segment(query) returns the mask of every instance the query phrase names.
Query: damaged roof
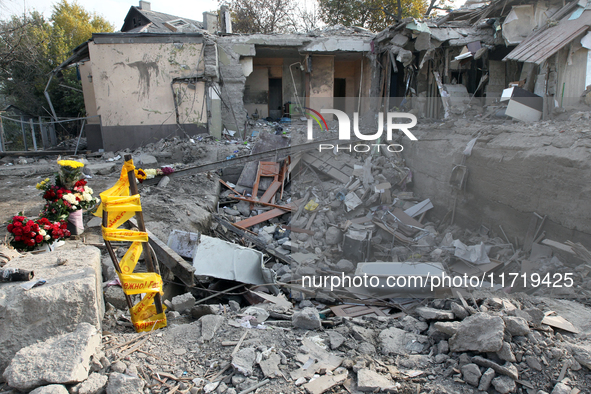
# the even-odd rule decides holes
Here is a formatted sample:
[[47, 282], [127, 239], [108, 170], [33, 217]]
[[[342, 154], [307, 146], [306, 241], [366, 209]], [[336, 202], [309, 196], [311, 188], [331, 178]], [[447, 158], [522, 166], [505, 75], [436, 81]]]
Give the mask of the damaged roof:
[[573, 2], [568, 4], [560, 11], [556, 14], [561, 14], [555, 20], [562, 18], [556, 25], [541, 30], [532, 34], [505, 57], [503, 60], [510, 60], [540, 64], [563, 48], [576, 38], [588, 30], [591, 25], [591, 10], [583, 9], [579, 7], [573, 11], [577, 3]]
[[[176, 32], [175, 28], [181, 28], [178, 30], [184, 30], [187, 28], [196, 29], [203, 29], [203, 23], [198, 21], [186, 18], [155, 11], [146, 10], [132, 5], [127, 15], [123, 26], [120, 32], [139, 32], [162, 33]], [[173, 22], [172, 25], [168, 23]]]

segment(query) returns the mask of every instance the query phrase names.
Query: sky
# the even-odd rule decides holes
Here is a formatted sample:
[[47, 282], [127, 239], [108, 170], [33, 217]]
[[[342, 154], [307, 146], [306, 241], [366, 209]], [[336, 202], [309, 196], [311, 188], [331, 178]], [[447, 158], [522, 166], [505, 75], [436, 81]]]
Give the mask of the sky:
[[[203, 12], [215, 10], [218, 8], [218, 0], [151, 0], [151, 9], [157, 11], [201, 21]], [[88, 11], [93, 12], [93, 11], [102, 16], [114, 25], [117, 31], [122, 27], [124, 19], [130, 7], [139, 5], [139, 0], [135, 1], [125, 0], [78, 0], [76, 1]], [[2, 0], [2, 8], [0, 8], [0, 14], [2, 19], [13, 14], [22, 14], [25, 9], [30, 10], [34, 9], [43, 13], [48, 19], [52, 12], [52, 5], [60, 0]]]
[[[206, 11], [213, 11], [218, 9], [218, 0], [150, 0], [152, 10], [200, 21], [202, 20], [202, 13]], [[119, 30], [122, 26], [130, 6], [139, 6], [139, 0], [132, 1], [128, 0], [77, 0], [87, 11], [94, 12], [104, 17], [115, 26], [115, 30]], [[24, 10], [36, 10], [44, 14], [46, 18], [49, 18], [52, 12], [52, 5], [60, 0], [0, 0], [0, 19], [6, 19], [9, 15], [18, 14], [22, 14]], [[454, 7], [458, 7], [466, 1], [464, 0], [452, 0]], [[307, 3], [305, 0], [299, 0], [299, 1]]]

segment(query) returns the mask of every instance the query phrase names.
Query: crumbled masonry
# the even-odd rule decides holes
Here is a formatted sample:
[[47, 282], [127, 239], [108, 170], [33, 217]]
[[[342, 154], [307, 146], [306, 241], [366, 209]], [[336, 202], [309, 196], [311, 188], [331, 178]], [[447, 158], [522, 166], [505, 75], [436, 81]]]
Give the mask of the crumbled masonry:
[[[142, 293], [126, 297], [116, 271], [130, 243], [112, 241], [112, 251], [103, 240], [102, 219], [84, 214], [84, 231], [50, 253], [19, 253], [3, 244], [6, 228], [0, 225], [0, 392], [44, 394], [287, 394], [384, 393], [413, 394], [580, 394], [591, 388], [591, 213], [589, 194], [591, 138], [590, 32], [591, 12], [583, 2], [494, 0], [484, 3], [471, 2], [434, 19], [405, 18], [378, 33], [355, 27], [332, 26], [300, 34], [232, 34], [231, 14], [225, 5], [219, 15], [204, 12], [203, 22], [153, 11], [144, 0], [131, 8], [120, 32], [95, 34], [53, 72], [77, 65], [88, 115], [82, 137], [61, 141], [55, 152], [47, 146], [55, 137], [55, 126], [39, 131], [45, 151], [0, 152], [0, 221], [5, 222], [18, 211], [32, 218], [42, 209], [34, 184], [50, 175], [58, 154], [84, 162], [84, 171], [97, 195], [117, 182], [126, 154], [147, 177], [138, 187], [148, 238], [134, 273], [145, 273], [158, 266], [167, 327], [136, 334], [127, 304], [141, 302]], [[398, 130], [392, 113], [418, 124]], [[381, 124], [386, 127], [379, 140], [364, 140]], [[347, 140], [341, 114], [352, 121]], [[1, 141], [9, 148], [18, 142], [14, 134]], [[123, 226], [130, 235], [138, 223], [134, 218]], [[333, 108], [344, 112], [333, 116], [319, 111]]]
[[[221, 171], [222, 185], [213, 172], [188, 178], [173, 176], [165, 188], [148, 181], [140, 187], [148, 229], [164, 244], [168, 243], [185, 255], [185, 266], [170, 266], [170, 261], [184, 260], [169, 247], [169, 261], [161, 260], [169, 327], [142, 338], [133, 332], [120, 287], [112, 286], [113, 270], [103, 248], [102, 269], [106, 305], [101, 346], [90, 358], [83, 377], [49, 380], [17, 373], [18, 369], [6, 369], [5, 380], [21, 387], [56, 390], [69, 389], [77, 393], [106, 392], [165, 392], [175, 386], [181, 391], [235, 393], [260, 385], [259, 391], [320, 393], [330, 390], [372, 391], [441, 393], [470, 392], [567, 392], [588, 387], [591, 356], [587, 324], [591, 310], [577, 301], [576, 295], [564, 287], [559, 300], [553, 290], [520, 283], [507, 293], [486, 287], [456, 294], [442, 288], [444, 298], [408, 298], [403, 295], [368, 291], [362, 296], [344, 287], [301, 287], [300, 277], [337, 274], [354, 276], [356, 271], [373, 269], [364, 260], [396, 263], [417, 268], [426, 262], [441, 261], [445, 274], [460, 276], [466, 272], [498, 281], [502, 275], [534, 262], [538, 274], [575, 272], [574, 285], [586, 292], [586, 272], [576, 268], [573, 256], [536, 242], [528, 254], [508, 243], [500, 231], [469, 230], [443, 220], [425, 201], [428, 197], [436, 208], [438, 201], [428, 196], [415, 196], [409, 181], [404, 191], [399, 188], [410, 170], [400, 158], [340, 153], [321, 167], [311, 165], [320, 158], [312, 151], [290, 160], [300, 160], [282, 194], [278, 187], [271, 207], [231, 198], [239, 192], [248, 197], [248, 187], [240, 185], [232, 171]], [[204, 234], [263, 252], [273, 287], [229, 283], [191, 271], [191, 248], [198, 248], [198, 239]], [[178, 140], [160, 142], [158, 165], [172, 164], [167, 152], [195, 146], [203, 152], [235, 151], [237, 145], [205, 140], [194, 143]], [[484, 244], [490, 263], [470, 265], [455, 255], [454, 241], [460, 239], [465, 246]], [[241, 230], [231, 224], [277, 209], [282, 213]], [[100, 244], [99, 227], [88, 221], [83, 243]], [[350, 171], [348, 186], [329, 174], [335, 163], [342, 163], [339, 172]], [[94, 175], [95, 182], [110, 185], [118, 171], [116, 165], [108, 175]], [[340, 196], [352, 193], [362, 202], [350, 211]], [[370, 209], [374, 206], [388, 206], [397, 200], [391, 214]], [[89, 158], [89, 170], [105, 162], [105, 158]], [[287, 129], [295, 141], [300, 127], [296, 122]], [[244, 158], [257, 142], [256, 138], [242, 149]], [[151, 154], [155, 148], [148, 146], [133, 154]], [[76, 249], [68, 249], [67, 261], [75, 261]], [[50, 352], [55, 337], [40, 345]], [[173, 229], [182, 243], [168, 240]], [[192, 275], [195, 285], [187, 287], [188, 275]], [[175, 164], [176, 174], [182, 174], [183, 165]], [[367, 303], [366, 298], [379, 297], [377, 302]], [[10, 363], [26, 362], [17, 356]], [[183, 231], [196, 235], [183, 239]], [[396, 214], [403, 222], [388, 219]], [[118, 248], [119, 258], [126, 248]]]

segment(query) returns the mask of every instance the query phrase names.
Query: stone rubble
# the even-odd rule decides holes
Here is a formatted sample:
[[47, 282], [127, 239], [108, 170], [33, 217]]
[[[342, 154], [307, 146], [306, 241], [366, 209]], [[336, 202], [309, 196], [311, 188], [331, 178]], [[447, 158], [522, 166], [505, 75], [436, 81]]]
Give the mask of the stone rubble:
[[101, 336], [94, 327], [87, 323], [82, 323], [71, 333], [51, 338], [43, 342], [25, 347], [19, 350], [3, 373], [4, 378], [9, 386], [22, 390], [29, 390], [48, 383], [65, 384], [77, 383], [87, 380], [90, 369], [90, 357], [96, 353], [101, 341]]
[[[470, 292], [471, 297], [421, 300], [393, 307], [402, 298], [392, 298], [387, 313], [337, 317], [331, 307], [340, 304], [339, 294], [326, 288], [307, 292], [295, 286], [279, 286], [291, 306], [285, 307], [244, 294], [242, 289], [210, 301], [211, 305], [195, 305], [196, 287], [170, 300], [169, 326], [143, 338], [132, 332], [121, 289], [115, 285], [104, 288], [107, 313], [104, 322], [103, 347], [98, 350], [97, 333], [79, 339], [77, 349], [61, 345], [62, 336], [20, 349], [4, 373], [8, 387], [21, 390], [35, 389], [34, 393], [161, 393], [175, 389], [184, 393], [207, 392], [233, 394], [262, 385], [258, 392], [331, 392], [465, 393], [476, 392], [564, 394], [590, 387], [591, 347], [588, 330], [576, 335], [542, 323], [545, 311], [562, 311], [548, 300], [537, 296], [546, 292], [541, 288], [535, 295]], [[376, 217], [375, 206], [396, 204], [396, 208], [409, 209], [422, 199], [397, 186], [406, 180], [409, 170], [402, 159], [377, 156], [366, 162], [358, 158], [351, 184], [345, 185], [307, 168], [305, 174], [316, 181], [293, 187], [278, 204], [304, 197], [305, 191], [321, 207], [316, 211], [305, 210], [290, 226], [308, 231], [286, 235], [281, 230], [287, 219], [281, 217], [250, 228], [267, 247], [253, 246], [272, 255], [273, 251], [289, 257], [269, 262], [280, 283], [299, 283], [303, 275], [354, 273], [365, 259], [356, 254], [371, 249], [374, 261], [414, 263], [440, 261], [449, 266], [456, 261], [451, 241], [460, 240], [467, 245], [488, 244], [490, 257], [506, 263], [515, 253], [498, 234], [473, 231], [426, 220], [422, 238], [401, 246], [388, 231], [361, 220], [366, 215]], [[138, 149], [136, 164], [146, 166], [176, 163], [178, 170], [203, 155], [202, 162], [249, 154], [253, 140], [245, 145], [206, 138], [201, 141], [166, 140]], [[258, 207], [251, 211], [249, 203], [241, 202], [219, 210], [218, 215], [235, 222], [267, 211]], [[567, 266], [558, 256], [533, 255], [539, 272], [563, 272]], [[142, 190], [160, 204], [174, 200], [167, 192], [178, 179], [171, 177], [168, 185], [147, 186]], [[177, 221], [193, 230], [201, 220], [190, 218], [194, 211], [184, 208]], [[96, 163], [95, 172], [116, 175], [120, 162]], [[355, 232], [371, 231], [373, 237], [346, 252], [342, 248], [357, 240]], [[520, 251], [507, 265], [513, 270], [530, 256]], [[108, 260], [103, 263], [103, 283], [116, 278]], [[344, 198], [354, 193], [362, 204], [349, 212]], [[209, 279], [199, 285], [212, 292], [219, 291], [219, 282]], [[205, 228], [234, 240], [233, 235], [208, 222]], [[591, 279], [582, 272], [575, 280], [576, 286], [589, 286]], [[576, 309], [591, 317], [583, 304], [567, 305], [563, 310]], [[376, 186], [389, 183], [391, 193], [376, 192]], [[260, 121], [255, 124], [264, 132], [276, 126]], [[203, 207], [209, 220], [217, 201]], [[46, 346], [52, 347], [47, 356], [32, 358]], [[222, 189], [220, 202], [227, 203], [228, 190]], [[106, 153], [103, 160], [114, 159], [120, 152]], [[43, 359], [58, 360], [57, 364], [44, 364]], [[295, 137], [296, 126], [285, 127]], [[166, 233], [167, 225], [157, 230]]]

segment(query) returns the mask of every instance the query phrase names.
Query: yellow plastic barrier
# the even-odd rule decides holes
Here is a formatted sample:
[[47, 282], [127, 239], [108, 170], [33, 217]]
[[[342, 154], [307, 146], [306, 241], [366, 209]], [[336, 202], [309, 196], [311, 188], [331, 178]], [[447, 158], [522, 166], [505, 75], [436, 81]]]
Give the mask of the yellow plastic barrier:
[[132, 161], [126, 161], [123, 166], [120, 177], [114, 186], [100, 194], [101, 204], [94, 215], [102, 217], [103, 211], [107, 212], [107, 226], [102, 228], [103, 238], [107, 241], [116, 241], [133, 242], [119, 264], [121, 271], [118, 275], [124, 291], [126, 295], [145, 294], [142, 300], [131, 308], [130, 313], [136, 332], [149, 331], [167, 326], [166, 317], [164, 311], [167, 307], [163, 306], [163, 312], [158, 315], [154, 302], [154, 298], [157, 293], [162, 293], [163, 282], [161, 276], [156, 273], [133, 273], [143, 249], [142, 243], [148, 242], [148, 236], [146, 232], [117, 228], [120, 226], [142, 209], [139, 195], [130, 196], [128, 172], [135, 169]]

